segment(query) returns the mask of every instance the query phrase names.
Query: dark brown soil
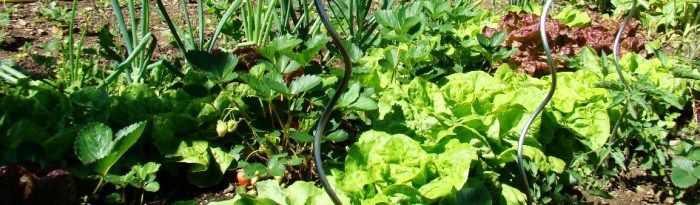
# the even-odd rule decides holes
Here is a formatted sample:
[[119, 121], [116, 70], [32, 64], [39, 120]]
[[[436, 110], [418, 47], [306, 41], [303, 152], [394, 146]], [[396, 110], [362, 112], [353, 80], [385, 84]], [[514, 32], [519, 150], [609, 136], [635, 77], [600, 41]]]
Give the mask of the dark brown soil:
[[597, 204], [625, 205], [630, 204], [674, 204], [675, 200], [673, 196], [669, 196], [666, 191], [665, 187], [673, 186], [667, 177], [652, 176], [639, 168], [632, 168], [626, 172], [620, 173], [619, 177], [620, 177], [619, 181], [610, 181], [607, 186], [607, 192], [614, 198], [610, 199], [607, 199], [593, 195], [583, 188], [577, 185], [576, 189], [583, 193], [585, 200], [592, 203]]

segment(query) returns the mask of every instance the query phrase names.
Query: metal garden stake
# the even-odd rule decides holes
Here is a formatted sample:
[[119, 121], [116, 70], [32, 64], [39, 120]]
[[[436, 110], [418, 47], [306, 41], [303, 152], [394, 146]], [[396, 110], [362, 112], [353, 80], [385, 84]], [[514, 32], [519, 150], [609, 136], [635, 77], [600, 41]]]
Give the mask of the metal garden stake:
[[321, 0], [314, 0], [315, 6], [326, 29], [332, 39], [333, 43], [340, 52], [343, 58], [345, 69], [344, 75], [335, 92], [325, 107], [314, 134], [314, 142], [313, 146], [315, 165], [323, 187], [335, 204], [338, 205], [342, 204], [337, 195], [328, 182], [322, 163], [321, 156], [321, 138], [325, 131], [326, 125], [328, 122], [333, 108], [339, 99], [342, 93], [347, 87], [351, 74], [352, 65], [349, 54], [342, 42], [342, 40], [331, 24], [324, 5]]
[[545, 52], [547, 57], [547, 62], [550, 69], [551, 77], [551, 83], [549, 91], [542, 102], [538, 106], [527, 122], [519, 138], [518, 145], [517, 154], [517, 158], [522, 179], [524, 184], [527, 197], [527, 203], [532, 205], [533, 201], [532, 193], [530, 189], [526, 173], [524, 166], [523, 153], [523, 147], [526, 136], [533, 123], [537, 117], [543, 110], [553, 96], [556, 88], [557, 79], [556, 76], [556, 69], [552, 57], [551, 50], [549, 46], [547, 41], [546, 30], [546, 25], [547, 15], [552, 4], [554, 0], [547, 0], [543, 8], [540, 19], [540, 33], [543, 46]]

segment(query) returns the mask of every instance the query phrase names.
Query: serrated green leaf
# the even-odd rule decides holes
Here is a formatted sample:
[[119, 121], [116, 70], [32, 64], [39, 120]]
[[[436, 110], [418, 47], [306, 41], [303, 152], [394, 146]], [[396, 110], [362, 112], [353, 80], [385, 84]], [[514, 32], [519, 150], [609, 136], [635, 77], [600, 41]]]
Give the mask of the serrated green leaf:
[[326, 139], [335, 142], [345, 141], [348, 137], [348, 133], [343, 130], [337, 130], [329, 134], [324, 138]]
[[263, 175], [267, 174], [267, 167], [264, 165], [260, 163], [251, 163], [244, 167], [243, 168], [244, 174], [246, 178], [251, 178], [257, 175], [255, 174]]
[[613, 158], [615, 163], [624, 170], [627, 170], [627, 168], [624, 163], [625, 159], [624, 153], [618, 150], [615, 151], [611, 153], [612, 157]]
[[222, 174], [226, 172], [226, 171], [234, 160], [234, 156], [230, 153], [223, 151], [221, 148], [217, 147], [209, 147], [210, 151], [215, 162], [217, 163], [220, 170]]
[[700, 161], [700, 148], [694, 148], [696, 149], [692, 149], [687, 155], [687, 158], [697, 161]]
[[109, 155], [115, 143], [112, 140], [112, 132], [110, 128], [106, 125], [101, 123], [94, 123], [88, 125], [82, 130], [81, 130], [75, 143], [76, 154], [83, 164], [89, 164], [101, 159]]
[[365, 96], [360, 96], [357, 101], [351, 105], [350, 106], [351, 108], [355, 108], [355, 109], [367, 111], [372, 110], [378, 109], [378, 106], [376, 102], [370, 98]]
[[273, 79], [272, 77], [266, 76], [264, 78], [263, 76], [262, 83], [264, 83], [268, 87], [273, 90], [281, 94], [285, 95], [289, 95], [290, 93], [288, 88], [283, 83], [278, 80]]
[[295, 36], [289, 35], [285, 35], [275, 38], [269, 45], [273, 47], [277, 50], [279, 51], [284, 50], [289, 50], [295, 47], [303, 42], [302, 40], [294, 37]]
[[206, 141], [193, 141], [189, 142], [184, 140], [179, 146], [175, 156], [182, 158], [178, 162], [184, 163], [193, 164], [191, 168], [190, 167], [190, 172], [200, 172], [204, 171], [209, 167], [210, 159], [207, 151], [209, 147], [209, 143]]
[[279, 71], [283, 74], [288, 74], [297, 71], [301, 66], [302, 65], [298, 62], [292, 59], [287, 56], [281, 56], [278, 60], [277, 64], [278, 64], [279, 67]]
[[480, 44], [485, 47], [487, 47], [491, 46], [491, 41], [485, 36], [481, 34], [477, 34], [477, 39]]
[[676, 168], [685, 170], [689, 172], [692, 172], [695, 162], [687, 158], [681, 156], [677, 156], [679, 157], [675, 157], [672, 161], [672, 164], [673, 168]]
[[264, 180], [266, 181], [261, 181], [257, 183], [256, 182], [256, 187], [258, 194], [258, 198], [265, 198], [273, 200], [275, 202], [280, 205], [287, 205], [286, 196], [283, 190], [279, 184], [276, 180]]
[[491, 38], [490, 42], [490, 46], [499, 46], [504, 40], [505, 42], [506, 36], [506, 32], [502, 31], [495, 33]]
[[227, 52], [221, 52], [217, 54], [210, 53], [203, 51], [193, 50], [189, 50], [185, 55], [188, 62], [196, 68], [206, 71], [208, 78], [221, 82], [226, 82], [234, 79], [235, 77], [234, 69], [238, 63], [238, 58], [231, 53]]
[[360, 83], [355, 82], [350, 85], [349, 90], [341, 95], [341, 96], [337, 104], [338, 108], [341, 108], [349, 106], [352, 103], [356, 101], [359, 96], [360, 87]]
[[132, 145], [136, 143], [142, 134], [145, 129], [146, 123], [144, 120], [143, 122], [139, 122], [131, 125], [118, 131], [115, 137], [115, 145], [113, 151], [117, 153], [121, 153], [120, 155], [126, 152]]
[[314, 139], [313, 136], [312, 136], [307, 133], [294, 131], [290, 133], [290, 137], [294, 140], [300, 143], [312, 143]]
[[296, 79], [291, 83], [290, 88], [290, 93], [294, 95], [310, 90], [315, 87], [319, 85], [322, 81], [323, 80], [319, 77], [314, 75], [305, 75]]
[[261, 96], [265, 97], [269, 97], [271, 93], [271, 89], [265, 84], [254, 76], [247, 74], [243, 74], [239, 76], [244, 82], [254, 90], [255, 90], [258, 95]]
[[108, 156], [98, 162], [96, 166], [96, 171], [102, 175], [106, 175], [110, 169], [128, 150], [132, 146], [136, 143], [141, 136], [144, 130], [145, 130], [146, 122], [142, 122], [136, 123], [120, 130], [115, 136], [116, 138], [114, 142], [114, 145]]
[[380, 10], [382, 11], [378, 11], [375, 15], [375, 17], [377, 21], [380, 25], [394, 29], [402, 28], [401, 27], [401, 26], [397, 16], [395, 15], [394, 11], [388, 10]]
[[160, 186], [158, 182], [149, 182], [151, 183], [147, 183], [143, 188], [145, 191], [152, 192], [157, 192], [160, 188]]
[[132, 169], [136, 174], [138, 176], [142, 178], [146, 178], [149, 175], [157, 173], [160, 167], [160, 164], [153, 162], [149, 162], [141, 166], [136, 166], [132, 167]]
[[697, 177], [694, 176], [687, 170], [679, 168], [674, 168], [672, 172], [670, 177], [673, 184], [678, 187], [683, 188], [687, 188], [696, 184], [698, 180]]
[[284, 158], [288, 155], [285, 153], [281, 154], [273, 155], [267, 163], [267, 167], [268, 173], [269, 174], [273, 176], [283, 176], [285, 172], [286, 168], [285, 164], [284, 163]]

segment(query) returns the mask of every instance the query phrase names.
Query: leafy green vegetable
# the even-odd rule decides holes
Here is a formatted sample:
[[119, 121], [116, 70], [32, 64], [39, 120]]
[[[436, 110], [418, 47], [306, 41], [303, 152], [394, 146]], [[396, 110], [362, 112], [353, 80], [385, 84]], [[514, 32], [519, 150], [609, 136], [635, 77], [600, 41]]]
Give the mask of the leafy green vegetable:
[[[475, 150], [468, 144], [463, 144], [456, 140], [451, 140], [442, 148], [443, 152], [435, 153], [428, 153], [415, 141], [404, 135], [393, 135], [376, 131], [369, 131], [362, 134], [358, 142], [352, 147], [346, 160], [346, 165], [340, 181], [340, 188], [356, 200], [392, 203], [433, 201], [451, 194], [456, 190], [460, 190], [467, 180], [471, 163], [476, 157]], [[369, 186], [377, 188], [378, 193], [367, 192]], [[407, 193], [419, 194], [421, 198], [416, 198]]]
[[552, 18], [559, 20], [561, 23], [570, 27], [582, 27], [587, 25], [590, 24], [591, 20], [590, 16], [586, 13], [582, 11], [576, 9], [572, 6], [566, 6], [556, 15]]
[[[311, 182], [298, 181], [285, 188], [281, 187], [279, 183], [275, 180], [267, 180], [256, 183], [256, 188], [257, 196], [245, 194], [238, 194], [231, 200], [208, 203], [211, 205], [220, 204], [266, 204], [289, 205], [304, 205], [327, 204], [332, 203], [331, 199], [328, 196], [323, 189], [317, 187]], [[349, 204], [348, 198], [340, 191], [339, 196], [343, 204]]]
[[107, 181], [121, 187], [128, 185], [138, 188], [142, 189], [149, 192], [156, 192], [160, 189], [160, 185], [156, 180], [155, 182], [156, 174], [160, 168], [160, 164], [152, 162], [142, 165], [136, 165], [131, 168], [131, 171], [126, 174], [121, 176], [111, 175], [107, 175], [105, 178]]

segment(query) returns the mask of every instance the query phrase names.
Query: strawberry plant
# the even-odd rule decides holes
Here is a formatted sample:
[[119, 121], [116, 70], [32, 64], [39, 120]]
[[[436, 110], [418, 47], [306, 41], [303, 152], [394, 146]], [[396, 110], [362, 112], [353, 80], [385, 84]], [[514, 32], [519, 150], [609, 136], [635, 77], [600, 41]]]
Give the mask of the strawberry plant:
[[[542, 7], [535, 2], [513, 1], [502, 7], [497, 2], [461, 1], [271, 0], [121, 1], [113, 0], [13, 4], [0, 8], [1, 36], [11, 36], [0, 41], [0, 188], [0, 204], [46, 204], [57, 203], [128, 204], [456, 204], [697, 203], [700, 164], [697, 135], [699, 80], [695, 41], [698, 8], [695, 2], [672, 2], [596, 1], [556, 2], [552, 14], [542, 16]], [[548, 44], [552, 46], [552, 67], [545, 62]], [[627, 21], [621, 21], [622, 13], [631, 12]], [[538, 29], [543, 18], [545, 35]]]
[[677, 157], [672, 160], [672, 171], [670, 177], [674, 185], [683, 188], [687, 188], [693, 186], [697, 184], [700, 173], [700, 166], [697, 166], [698, 158], [697, 150], [690, 153], [690, 158], [683, 157], [681, 156]]
[[94, 173], [100, 176], [100, 182], [95, 189], [96, 193], [101, 187], [104, 179], [113, 165], [120, 159], [133, 144], [137, 142], [145, 128], [145, 122], [141, 122], [122, 129], [113, 136], [112, 132], [109, 127], [103, 124], [91, 124], [81, 130], [75, 143], [76, 154], [83, 164], [92, 164]]

